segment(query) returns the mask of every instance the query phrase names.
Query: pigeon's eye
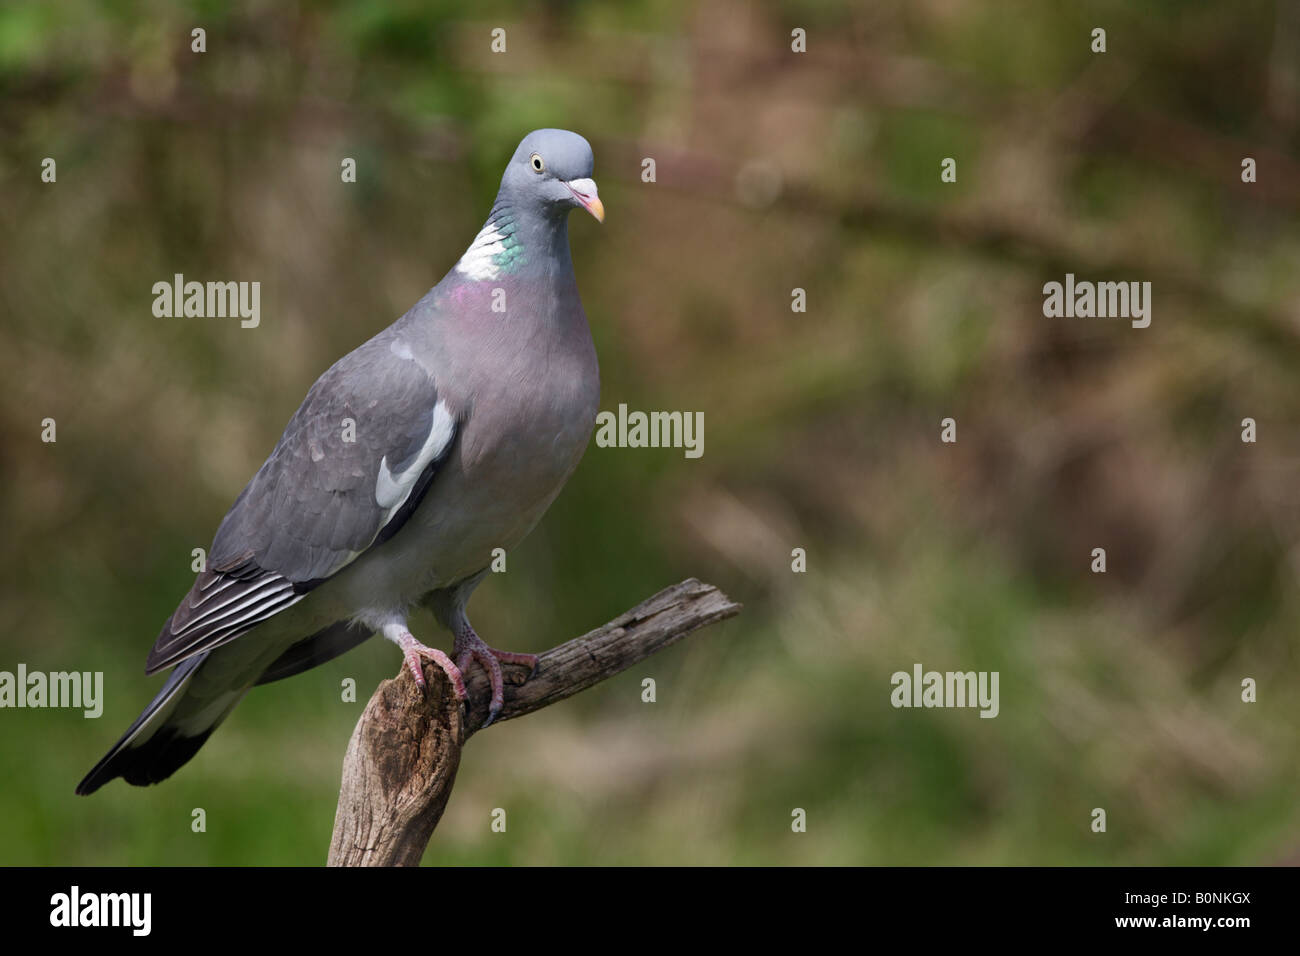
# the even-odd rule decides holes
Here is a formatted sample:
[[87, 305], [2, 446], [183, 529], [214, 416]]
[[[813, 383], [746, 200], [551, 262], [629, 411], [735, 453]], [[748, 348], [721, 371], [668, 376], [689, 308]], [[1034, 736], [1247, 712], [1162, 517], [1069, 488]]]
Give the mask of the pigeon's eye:
[[535, 172], [542, 173], [545, 169], [545, 164], [541, 156], [534, 152], [530, 157], [530, 163]]

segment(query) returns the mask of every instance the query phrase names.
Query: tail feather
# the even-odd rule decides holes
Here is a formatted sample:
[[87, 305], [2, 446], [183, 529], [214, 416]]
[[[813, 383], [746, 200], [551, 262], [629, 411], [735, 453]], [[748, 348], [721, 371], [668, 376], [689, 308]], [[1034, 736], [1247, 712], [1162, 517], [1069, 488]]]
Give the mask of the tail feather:
[[182, 734], [176, 728], [167, 726], [166, 722], [188, 683], [208, 655], [200, 654], [181, 663], [170, 675], [158, 694], [113, 747], [77, 785], [76, 794], [89, 795], [119, 775], [135, 786], [155, 783], [168, 777], [193, 756], [215, 728], [215, 723], [193, 736]]
[[214, 725], [194, 736], [185, 736], [171, 727], [165, 726], [138, 748], [128, 748], [121, 753], [114, 771], [130, 784], [138, 786], [153, 784], [167, 778], [194, 756], [215, 729]]
[[303, 672], [331, 660], [352, 649], [372, 636], [373, 630], [348, 620], [340, 620], [295, 643], [270, 664], [257, 680], [256, 685], [271, 683]]
[[279, 680], [311, 668], [340, 655], [371, 636], [370, 630], [345, 620], [322, 628], [285, 648], [272, 634], [259, 641], [239, 641], [193, 655], [178, 663], [157, 695], [121, 738], [76, 787], [76, 794], [88, 795], [119, 776], [131, 784], [143, 786], [164, 780], [189, 761], [252, 686]]

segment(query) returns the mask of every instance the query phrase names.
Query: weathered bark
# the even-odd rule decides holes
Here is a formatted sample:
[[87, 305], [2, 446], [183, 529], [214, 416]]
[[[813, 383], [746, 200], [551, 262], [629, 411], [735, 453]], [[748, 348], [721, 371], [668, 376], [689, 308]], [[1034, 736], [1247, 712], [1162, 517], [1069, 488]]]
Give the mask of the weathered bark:
[[[446, 806], [454, 782], [464, 741], [481, 727], [487, 715], [489, 687], [481, 668], [474, 667], [467, 679], [468, 705], [462, 712], [441, 669], [428, 662], [424, 668], [429, 693], [421, 692], [404, 666], [396, 678], [381, 682], [358, 721], [345, 755], [341, 787], [328, 863], [332, 866], [417, 865]], [[496, 723], [525, 715], [573, 695], [632, 666], [697, 629], [739, 613], [740, 607], [714, 587], [691, 578], [664, 590], [601, 627], [541, 654], [536, 674], [529, 680], [522, 667], [507, 665], [504, 705]]]

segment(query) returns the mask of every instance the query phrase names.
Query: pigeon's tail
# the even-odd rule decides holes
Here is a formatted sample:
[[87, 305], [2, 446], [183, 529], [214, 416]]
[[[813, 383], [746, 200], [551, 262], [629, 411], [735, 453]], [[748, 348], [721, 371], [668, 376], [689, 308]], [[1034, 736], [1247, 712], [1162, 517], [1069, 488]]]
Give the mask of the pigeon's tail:
[[204, 713], [196, 713], [192, 706], [177, 708], [187, 697], [186, 690], [208, 656], [205, 652], [178, 664], [155, 698], [108, 753], [102, 758], [77, 786], [76, 794], [88, 795], [119, 775], [131, 784], [140, 786], [156, 783], [168, 777], [190, 760], [242, 696], [242, 692], [232, 695], [230, 701], [209, 701]]
[[340, 655], [371, 636], [370, 630], [346, 620], [338, 621], [283, 649], [274, 639], [248, 643], [238, 641], [189, 657], [176, 666], [155, 698], [121, 738], [76, 787], [77, 794], [90, 794], [118, 776], [138, 787], [163, 781], [190, 760], [253, 685], [272, 682], [297, 674]]

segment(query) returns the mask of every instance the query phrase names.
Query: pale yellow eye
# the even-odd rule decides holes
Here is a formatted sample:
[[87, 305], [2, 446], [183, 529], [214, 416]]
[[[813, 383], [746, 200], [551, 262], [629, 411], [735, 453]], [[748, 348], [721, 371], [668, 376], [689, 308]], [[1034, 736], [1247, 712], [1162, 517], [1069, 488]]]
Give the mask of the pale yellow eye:
[[540, 173], [545, 170], [545, 164], [541, 156], [534, 152], [530, 157], [530, 163], [532, 167], [536, 172]]

